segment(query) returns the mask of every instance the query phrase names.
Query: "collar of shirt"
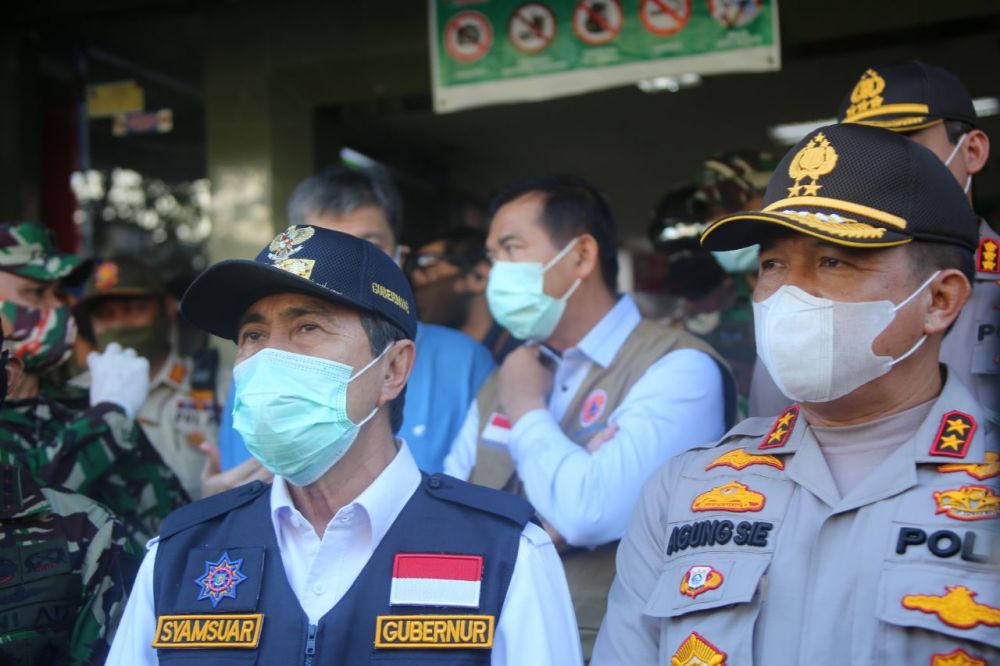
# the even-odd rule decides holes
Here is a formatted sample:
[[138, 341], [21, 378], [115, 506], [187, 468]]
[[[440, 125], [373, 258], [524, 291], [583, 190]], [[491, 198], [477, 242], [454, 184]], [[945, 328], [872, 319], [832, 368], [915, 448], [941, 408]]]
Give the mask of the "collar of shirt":
[[173, 351], [171, 350], [159, 371], [150, 383], [150, 391], [162, 385], [165, 385], [175, 389], [181, 389], [185, 386], [190, 370], [188, 363]]
[[[339, 520], [345, 523], [345, 518], [353, 515], [366, 520], [370, 528], [370, 549], [374, 550], [421, 482], [420, 472], [409, 449], [403, 440], [396, 440], [400, 443], [398, 453], [377, 478], [357, 498], [337, 511], [327, 527], [327, 531]], [[270, 503], [273, 528], [280, 544], [282, 540], [283, 530], [298, 528], [308, 523], [293, 503], [285, 479], [275, 475], [271, 490]]]
[[583, 354], [593, 362], [605, 368], [609, 366], [626, 340], [641, 320], [641, 314], [630, 295], [624, 294], [602, 319], [588, 332], [577, 346], [566, 351], [562, 357], [571, 358], [577, 354]]

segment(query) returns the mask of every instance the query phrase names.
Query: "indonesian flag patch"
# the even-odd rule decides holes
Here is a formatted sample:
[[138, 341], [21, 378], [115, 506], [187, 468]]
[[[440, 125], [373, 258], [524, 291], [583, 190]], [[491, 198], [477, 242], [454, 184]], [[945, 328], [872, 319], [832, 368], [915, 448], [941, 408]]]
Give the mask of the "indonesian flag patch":
[[390, 592], [390, 605], [479, 608], [483, 564], [482, 556], [437, 554], [396, 554]]
[[509, 418], [499, 413], [495, 412], [491, 415], [485, 427], [482, 432], [482, 438], [486, 443], [494, 445], [494, 448], [502, 448], [507, 446], [510, 439], [512, 424]]

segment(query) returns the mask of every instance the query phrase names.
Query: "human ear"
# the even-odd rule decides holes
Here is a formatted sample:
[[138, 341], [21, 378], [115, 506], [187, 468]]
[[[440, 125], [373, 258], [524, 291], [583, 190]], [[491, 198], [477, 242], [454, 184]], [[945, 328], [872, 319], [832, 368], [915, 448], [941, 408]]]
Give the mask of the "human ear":
[[956, 269], [944, 269], [928, 286], [931, 295], [931, 299], [924, 316], [924, 334], [929, 335], [945, 332], [948, 328], [958, 317], [963, 306], [971, 296], [971, 286], [965, 275]]

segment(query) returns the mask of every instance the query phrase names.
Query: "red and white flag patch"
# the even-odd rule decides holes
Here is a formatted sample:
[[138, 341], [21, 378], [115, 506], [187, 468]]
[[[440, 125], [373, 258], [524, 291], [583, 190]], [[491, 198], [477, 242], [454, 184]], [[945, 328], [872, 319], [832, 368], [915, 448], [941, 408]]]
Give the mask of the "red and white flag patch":
[[490, 416], [486, 425], [482, 432], [482, 438], [485, 442], [497, 444], [505, 447], [509, 444], [511, 430], [513, 426], [509, 418], [500, 413], [494, 412]]
[[402, 605], [475, 608], [479, 607], [483, 565], [483, 558], [479, 556], [436, 554], [396, 554], [390, 592], [390, 605]]

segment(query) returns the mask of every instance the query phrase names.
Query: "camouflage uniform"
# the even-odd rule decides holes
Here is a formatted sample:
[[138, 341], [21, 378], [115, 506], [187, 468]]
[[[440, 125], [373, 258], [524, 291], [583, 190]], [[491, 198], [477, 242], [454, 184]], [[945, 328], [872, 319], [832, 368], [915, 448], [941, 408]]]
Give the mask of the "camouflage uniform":
[[0, 448], [0, 613], [0, 663], [10, 666], [38, 666], [46, 664], [100, 664], [106, 656], [112, 634], [120, 619], [140, 554], [132, 549], [122, 525], [105, 508], [80, 495], [39, 487], [10, 452]]
[[189, 498], [174, 475], [169, 471], [138, 425], [126, 416], [120, 407], [107, 402], [88, 408], [85, 394], [74, 397], [62, 392], [58, 400], [51, 399], [54, 390], [44, 388], [37, 398], [8, 401], [0, 411], [0, 446], [15, 453], [28, 467], [38, 483], [48, 486], [57, 486], [89, 497], [106, 505], [121, 519], [129, 536], [139, 545], [157, 534], [161, 521], [174, 509], [188, 502]]

